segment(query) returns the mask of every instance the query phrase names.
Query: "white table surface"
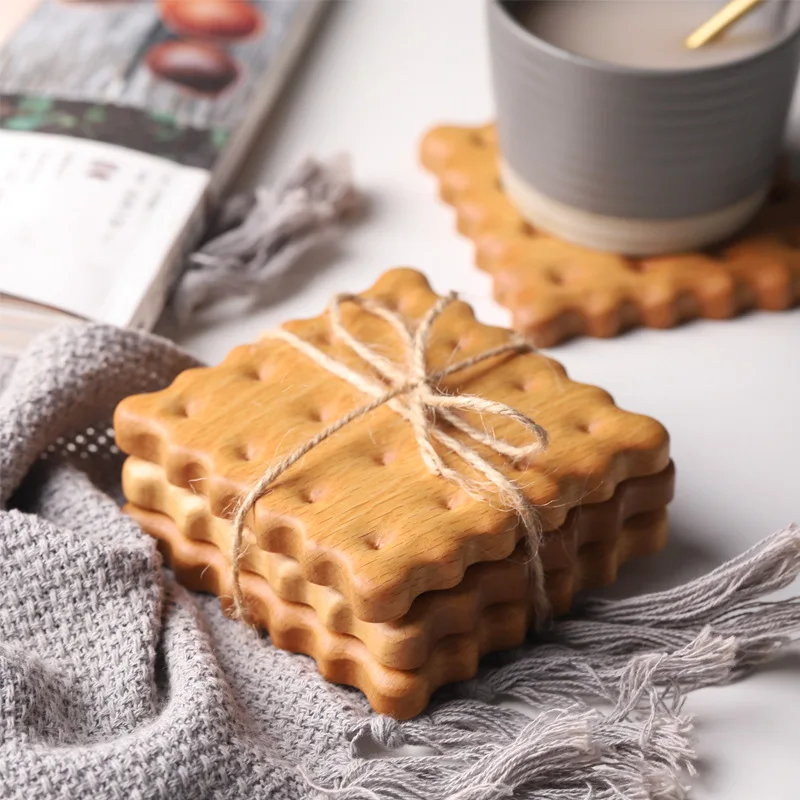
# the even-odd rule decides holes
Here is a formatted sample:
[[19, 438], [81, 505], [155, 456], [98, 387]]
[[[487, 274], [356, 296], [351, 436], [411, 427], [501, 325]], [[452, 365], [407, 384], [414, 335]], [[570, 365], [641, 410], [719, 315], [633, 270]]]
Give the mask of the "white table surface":
[[[442, 122], [481, 124], [492, 117], [482, 0], [338, 0], [281, 101], [242, 176], [245, 183], [274, 179], [308, 154], [351, 153], [358, 183], [369, 195], [369, 214], [348, 232], [337, 253], [319, 259], [281, 287], [272, 304], [184, 333], [179, 342], [210, 363], [220, 360], [230, 348], [287, 319], [318, 314], [332, 293], [367, 288], [386, 268], [405, 264], [423, 270], [439, 292], [456, 288], [486, 322], [508, 324], [508, 313], [492, 301], [489, 278], [474, 268], [470, 243], [455, 232], [453, 211], [437, 199], [434, 181], [417, 165], [418, 140], [427, 128]], [[613, 591], [629, 593], [663, 587], [706, 570], [800, 516], [800, 309], [785, 313], [754, 313], [730, 322], [695, 322], [672, 331], [636, 331], [610, 341], [583, 339], [550, 350], [576, 379], [606, 387], [622, 407], [653, 415], [669, 428], [678, 475], [677, 496], [671, 508], [671, 541], [662, 555], [627, 566]], [[797, 800], [800, 796], [800, 647], [774, 665], [735, 686], [700, 691], [691, 697], [688, 708], [695, 713], [701, 769], [692, 797], [732, 800]]]

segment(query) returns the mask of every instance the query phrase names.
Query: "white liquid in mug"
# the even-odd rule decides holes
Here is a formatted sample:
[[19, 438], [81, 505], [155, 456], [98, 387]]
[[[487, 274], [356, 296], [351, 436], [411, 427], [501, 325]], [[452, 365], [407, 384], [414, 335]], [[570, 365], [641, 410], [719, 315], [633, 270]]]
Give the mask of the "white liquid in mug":
[[716, 39], [695, 50], [685, 48], [685, 38], [724, 5], [724, 0], [536, 0], [511, 3], [510, 8], [521, 24], [538, 37], [571, 53], [622, 66], [650, 69], [691, 69], [739, 60], [762, 51], [779, 38], [800, 9], [800, 3], [787, 0], [768, 0], [755, 8]]

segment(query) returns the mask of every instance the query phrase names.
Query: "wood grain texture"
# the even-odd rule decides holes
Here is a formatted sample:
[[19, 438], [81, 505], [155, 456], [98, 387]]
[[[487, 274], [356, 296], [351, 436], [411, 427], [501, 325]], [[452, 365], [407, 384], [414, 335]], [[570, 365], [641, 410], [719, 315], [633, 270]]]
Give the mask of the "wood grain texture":
[[[407, 614], [395, 621], [375, 623], [364, 622], [353, 615], [342, 595], [332, 588], [307, 582], [294, 558], [261, 550], [249, 530], [242, 562], [243, 568], [264, 578], [278, 598], [312, 607], [322, 625], [333, 632], [354, 636], [364, 644], [370, 657], [386, 667], [407, 670], [422, 667], [432, 656], [433, 649], [442, 638], [456, 634], [473, 634], [484, 642], [485, 609], [498, 604], [506, 604], [516, 637], [503, 639], [513, 647], [522, 642], [532, 611], [525, 548], [521, 543], [509, 559], [475, 564], [468, 568], [461, 584], [451, 589], [426, 593], [416, 598]], [[613, 582], [617, 568], [630, 553], [617, 547], [626, 521], [647, 512], [661, 512], [673, 497], [674, 471], [672, 465], [657, 475], [623, 481], [610, 500], [573, 509], [562, 527], [546, 535], [540, 552], [547, 578], [548, 594], [555, 614], [567, 612], [577, 591]], [[184, 538], [211, 543], [221, 551], [230, 565], [232, 530], [230, 521], [211, 515], [206, 497], [168, 483], [162, 467], [130, 456], [123, 467], [122, 484], [128, 511], [147, 531], [152, 525], [149, 514], [153, 511], [169, 518]], [[637, 544], [637, 553], [654, 552], [664, 541], [659, 537]], [[253, 620], [266, 627], [267, 619]]]
[[[328, 630], [310, 605], [282, 600], [260, 575], [245, 570], [240, 577], [248, 606], [279, 648], [309, 655], [315, 660], [322, 676], [332, 682], [354, 686], [363, 692], [375, 712], [401, 719], [413, 718], [424, 710], [434, 690], [448, 683], [470, 679], [476, 675], [480, 657], [486, 653], [519, 645], [524, 637], [526, 613], [519, 605], [502, 603], [489, 606], [481, 612], [476, 631], [443, 637], [434, 644], [426, 662], [417, 669], [407, 670], [392, 669], [377, 662], [358, 638]], [[134, 508], [129, 505], [125, 508], [148, 533], [156, 537], [167, 562], [172, 567], [181, 583], [196, 591], [210, 592], [220, 597], [223, 607], [228, 608], [232, 602], [229, 563], [217, 546], [185, 537], [166, 515]], [[590, 561], [590, 568], [583, 577], [587, 585], [615, 572], [619, 561], [659, 549], [667, 539], [666, 510], [662, 509], [633, 516], [626, 521], [614, 546]]]
[[[249, 523], [261, 548], [298, 560], [305, 580], [337, 589], [358, 619], [381, 623], [406, 615], [414, 599], [424, 592], [458, 586], [470, 564], [507, 558], [523, 533], [513, 512], [471, 498], [447, 481], [428, 472], [409, 424], [384, 406], [354, 422], [311, 451], [259, 500]], [[296, 449], [322, 429], [366, 401], [357, 390], [320, 367], [284, 341], [264, 340], [234, 349], [219, 366], [185, 371], [165, 390], [127, 398], [117, 407], [114, 426], [119, 447], [126, 453], [163, 466], [169, 482], [207, 496], [213, 515], [229, 518], [237, 502], [271, 463]], [[656, 420], [619, 409], [605, 390], [571, 381], [560, 364], [539, 354], [502, 355], [443, 380], [446, 390], [468, 392], [515, 407], [545, 427], [551, 439], [548, 450], [527, 462], [509, 466], [487, 452], [486, 457], [519, 483], [539, 512], [544, 531], [560, 528], [572, 507], [609, 500], [620, 481], [662, 472], [669, 463], [669, 435]], [[511, 331], [478, 324], [469, 306], [459, 301], [447, 307], [434, 325], [426, 360], [431, 371], [510, 340]], [[421, 274], [407, 268], [386, 272], [366, 294], [390, 305], [414, 321], [438, 299]], [[352, 304], [344, 304], [344, 323], [355, 335], [400, 361], [404, 352], [392, 328]], [[354, 368], [365, 372], [370, 368], [338, 341], [332, 341], [327, 315], [284, 326]], [[516, 442], [520, 433], [510, 420], [488, 419], [496, 434]]]
[[493, 277], [495, 298], [512, 312], [513, 325], [541, 347], [549, 347], [576, 336], [612, 337], [633, 327], [669, 328], [692, 318], [725, 319], [749, 309], [784, 310], [800, 301], [800, 186], [782, 179], [758, 217], [738, 236], [719, 247], [705, 251], [646, 258], [633, 258], [589, 250], [536, 231], [519, 213], [503, 191], [498, 170], [497, 146], [494, 125], [475, 127], [440, 126], [429, 131], [423, 139], [420, 153], [422, 164], [438, 178], [441, 198], [456, 209], [458, 230], [475, 242], [477, 265]]

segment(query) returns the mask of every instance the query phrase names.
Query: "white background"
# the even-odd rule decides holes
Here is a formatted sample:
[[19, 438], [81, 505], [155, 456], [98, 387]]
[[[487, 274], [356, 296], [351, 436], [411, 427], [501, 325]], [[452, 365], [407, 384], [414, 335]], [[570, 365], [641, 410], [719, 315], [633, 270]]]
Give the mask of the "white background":
[[[482, 0], [339, 0], [333, 8], [295, 80], [290, 84], [242, 177], [243, 184], [272, 180], [310, 153], [322, 157], [342, 150], [351, 153], [358, 184], [369, 194], [369, 213], [347, 232], [338, 252], [307, 266], [278, 288], [272, 305], [182, 335], [180, 343], [207, 361], [218, 362], [233, 345], [252, 340], [260, 331], [290, 318], [317, 315], [333, 292], [366, 289], [386, 268], [405, 264], [423, 270], [439, 292], [456, 288], [486, 322], [508, 324], [508, 314], [491, 300], [490, 280], [474, 267], [470, 243], [455, 232], [453, 212], [437, 199], [434, 180], [417, 165], [418, 141], [427, 128], [443, 122], [481, 124], [492, 117]], [[663, 587], [706, 570], [791, 521], [800, 521], [800, 309], [787, 313], [755, 313], [729, 322], [695, 322], [671, 331], [640, 330], [609, 341], [582, 339], [549, 351], [565, 364], [573, 378], [605, 387], [622, 407], [654, 415], [669, 428], [678, 475], [678, 492], [671, 511], [671, 541], [663, 555], [627, 566], [613, 591], [629, 593]], [[697, 746], [702, 766], [692, 797], [732, 800], [797, 800], [800, 796], [800, 650], [794, 649], [773, 666], [735, 686], [702, 691], [691, 697], [689, 709], [697, 715]]]

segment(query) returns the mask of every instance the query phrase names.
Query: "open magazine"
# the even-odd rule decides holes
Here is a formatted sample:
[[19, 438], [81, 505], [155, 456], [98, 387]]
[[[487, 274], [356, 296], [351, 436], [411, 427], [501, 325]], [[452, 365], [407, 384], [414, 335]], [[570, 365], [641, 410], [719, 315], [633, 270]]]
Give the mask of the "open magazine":
[[161, 0], [129, 2], [114, 0], [3, 0], [0, 4], [0, 358], [17, 355], [37, 332], [66, 319], [90, 319], [122, 326], [150, 327], [156, 323], [177, 269], [202, 232], [207, 198], [224, 192], [324, 9], [324, 0]]

